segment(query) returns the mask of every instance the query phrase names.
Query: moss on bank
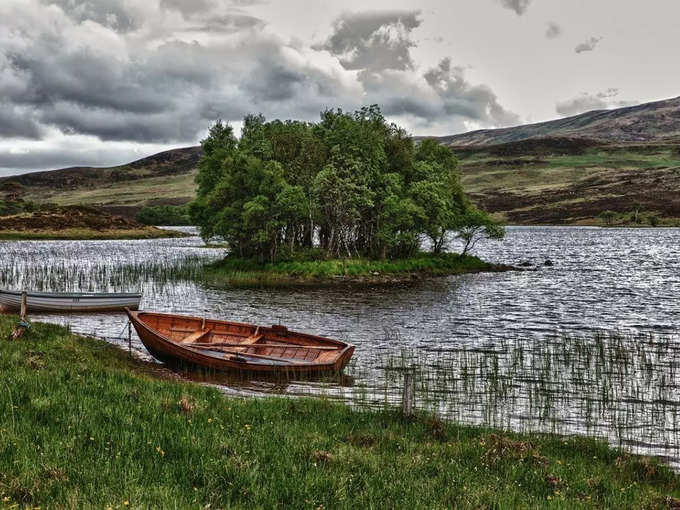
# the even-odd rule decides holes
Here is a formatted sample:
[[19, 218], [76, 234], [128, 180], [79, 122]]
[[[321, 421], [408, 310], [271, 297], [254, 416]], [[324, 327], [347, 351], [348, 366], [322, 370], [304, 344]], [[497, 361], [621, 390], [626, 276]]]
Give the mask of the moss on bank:
[[364, 412], [319, 399], [244, 399], [227, 397], [215, 389], [154, 377], [148, 363], [129, 359], [125, 353], [104, 342], [77, 337], [57, 325], [36, 324], [21, 342], [4, 341], [17, 317], [0, 316], [0, 483], [0, 507], [193, 508], [269, 508], [285, 506], [299, 508], [668, 508], [680, 495], [680, 478], [653, 460], [623, 454], [596, 440], [506, 433], [450, 424], [425, 416], [406, 421], [393, 412]]
[[261, 264], [254, 260], [229, 256], [205, 267], [200, 278], [210, 285], [219, 286], [251, 287], [320, 286], [343, 284], [368, 284], [401, 283], [428, 277], [468, 273], [508, 271], [516, 268], [503, 265], [491, 264], [473, 256], [448, 253], [436, 255], [424, 253], [410, 258], [395, 260], [344, 259], [296, 261]]

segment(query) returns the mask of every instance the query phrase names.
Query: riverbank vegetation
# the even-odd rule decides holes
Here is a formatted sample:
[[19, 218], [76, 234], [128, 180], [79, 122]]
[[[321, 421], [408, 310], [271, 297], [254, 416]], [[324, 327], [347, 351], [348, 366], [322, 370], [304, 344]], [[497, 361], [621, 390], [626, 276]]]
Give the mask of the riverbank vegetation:
[[428, 139], [416, 144], [404, 130], [386, 121], [376, 105], [352, 113], [330, 110], [324, 111], [318, 123], [267, 121], [260, 115], [246, 115], [241, 138], [236, 140], [231, 127], [218, 122], [211, 127], [209, 135], [202, 143], [203, 153], [197, 177], [197, 198], [190, 206], [191, 218], [200, 228], [205, 240], [217, 235], [227, 242], [234, 256], [274, 264], [317, 247], [320, 260], [341, 259], [406, 260], [419, 253], [423, 236], [429, 240], [433, 253], [442, 254], [446, 238], [453, 232], [464, 238], [467, 252], [481, 238], [502, 239], [505, 230], [487, 215], [473, 206], [463, 192], [457, 170], [457, 161], [450, 149]]
[[354, 284], [372, 284], [403, 283], [427, 277], [483, 272], [497, 272], [515, 269], [509, 266], [488, 263], [474, 256], [448, 253], [433, 254], [421, 253], [408, 258], [395, 260], [375, 260], [363, 258], [326, 260], [301, 258], [273, 263], [260, 264], [257, 260], [228, 256], [224, 259], [202, 268], [199, 278], [210, 286], [253, 287], [320, 286], [343, 283]]
[[160, 206], [152, 206], [144, 207], [136, 214], [136, 220], [140, 223], [145, 225], [160, 226], [187, 226], [192, 225], [187, 206], [179, 206], [164, 205]]
[[680, 479], [667, 468], [650, 459], [628, 455], [593, 439], [509, 433], [446, 423], [425, 414], [407, 420], [393, 411], [360, 411], [319, 399], [242, 399], [226, 397], [216, 389], [189, 384], [170, 377], [159, 377], [159, 366], [134, 359], [106, 342], [73, 336], [63, 327], [36, 323], [21, 342], [4, 341], [17, 318], [0, 315], [0, 369], [4, 375], [0, 401], [0, 505], [9, 507], [186, 508], [190, 507], [307, 508], [407, 507], [419, 508], [668, 508], [678, 504]]
[[144, 225], [122, 217], [108, 214], [96, 208], [81, 206], [64, 207], [43, 205], [39, 207], [27, 206], [25, 202], [5, 202], [5, 210], [11, 210], [10, 214], [0, 216], [0, 240], [29, 240], [33, 239], [46, 240], [71, 239], [80, 240], [143, 239], [181, 237], [185, 234]]

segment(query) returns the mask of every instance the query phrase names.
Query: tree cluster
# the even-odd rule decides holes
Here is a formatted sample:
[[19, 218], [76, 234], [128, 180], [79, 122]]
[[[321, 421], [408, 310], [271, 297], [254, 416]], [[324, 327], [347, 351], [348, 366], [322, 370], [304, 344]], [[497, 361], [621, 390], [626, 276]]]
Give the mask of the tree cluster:
[[503, 230], [467, 200], [460, 185], [456, 159], [450, 149], [430, 139], [416, 143], [403, 129], [386, 121], [376, 105], [351, 113], [335, 110], [323, 111], [319, 123], [274, 120], [268, 123], [262, 115], [245, 116], [241, 139], [237, 140], [230, 126], [219, 121], [212, 126], [206, 139], [202, 141], [203, 154], [197, 177], [197, 197], [190, 207], [191, 218], [200, 227], [203, 238], [221, 236], [227, 241], [233, 253], [245, 257], [275, 261], [316, 248], [326, 257], [401, 258], [411, 256], [419, 250], [423, 235], [428, 237], [434, 252], [442, 251], [447, 235], [452, 231], [470, 237], [466, 250], [481, 236], [502, 238]]

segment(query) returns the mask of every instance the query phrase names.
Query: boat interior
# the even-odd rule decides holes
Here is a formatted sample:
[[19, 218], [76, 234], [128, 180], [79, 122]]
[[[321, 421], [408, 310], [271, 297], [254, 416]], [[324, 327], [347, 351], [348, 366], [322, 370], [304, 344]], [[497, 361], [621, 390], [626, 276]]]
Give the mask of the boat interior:
[[176, 344], [197, 350], [234, 355], [244, 355], [251, 358], [313, 363], [328, 363], [334, 361], [346, 345], [340, 342], [291, 332], [284, 326], [275, 326], [264, 328], [258, 326], [222, 321], [216, 321], [197, 318], [177, 317], [170, 315], [140, 313], [138, 318], [148, 326]]

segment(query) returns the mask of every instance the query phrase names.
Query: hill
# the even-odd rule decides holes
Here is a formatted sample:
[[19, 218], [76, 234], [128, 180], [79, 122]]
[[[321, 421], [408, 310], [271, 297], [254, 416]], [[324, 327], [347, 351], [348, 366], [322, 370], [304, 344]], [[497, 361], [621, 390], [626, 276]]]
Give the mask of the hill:
[[611, 110], [597, 110], [562, 119], [508, 128], [479, 130], [457, 135], [438, 137], [434, 137], [441, 143], [452, 146], [486, 146], [539, 138], [572, 138], [587, 139], [601, 143], [641, 143], [680, 142], [680, 97]]
[[[478, 131], [435, 139], [451, 147], [459, 158], [463, 185], [475, 202], [512, 224], [601, 224], [599, 214], [610, 209], [619, 214], [617, 222], [624, 223], [629, 219], [637, 201], [642, 220], [673, 224], [680, 222], [680, 97], [616, 110], [590, 112], [573, 117], [519, 127]], [[16, 198], [60, 205], [94, 205], [116, 214], [132, 216], [144, 205], [182, 205], [194, 198], [196, 166], [201, 154], [200, 146], [168, 151], [121, 166], [109, 168], [74, 168], [27, 174], [0, 179], [0, 198]]]
[[29, 200], [39, 203], [51, 203], [62, 206], [75, 205], [87, 205], [101, 207], [110, 212], [132, 217], [141, 207], [148, 205], [181, 205], [193, 199], [196, 167], [201, 154], [201, 147], [191, 147], [166, 151], [127, 164], [110, 168], [76, 167], [31, 173], [7, 177], [0, 179], [0, 198]]

